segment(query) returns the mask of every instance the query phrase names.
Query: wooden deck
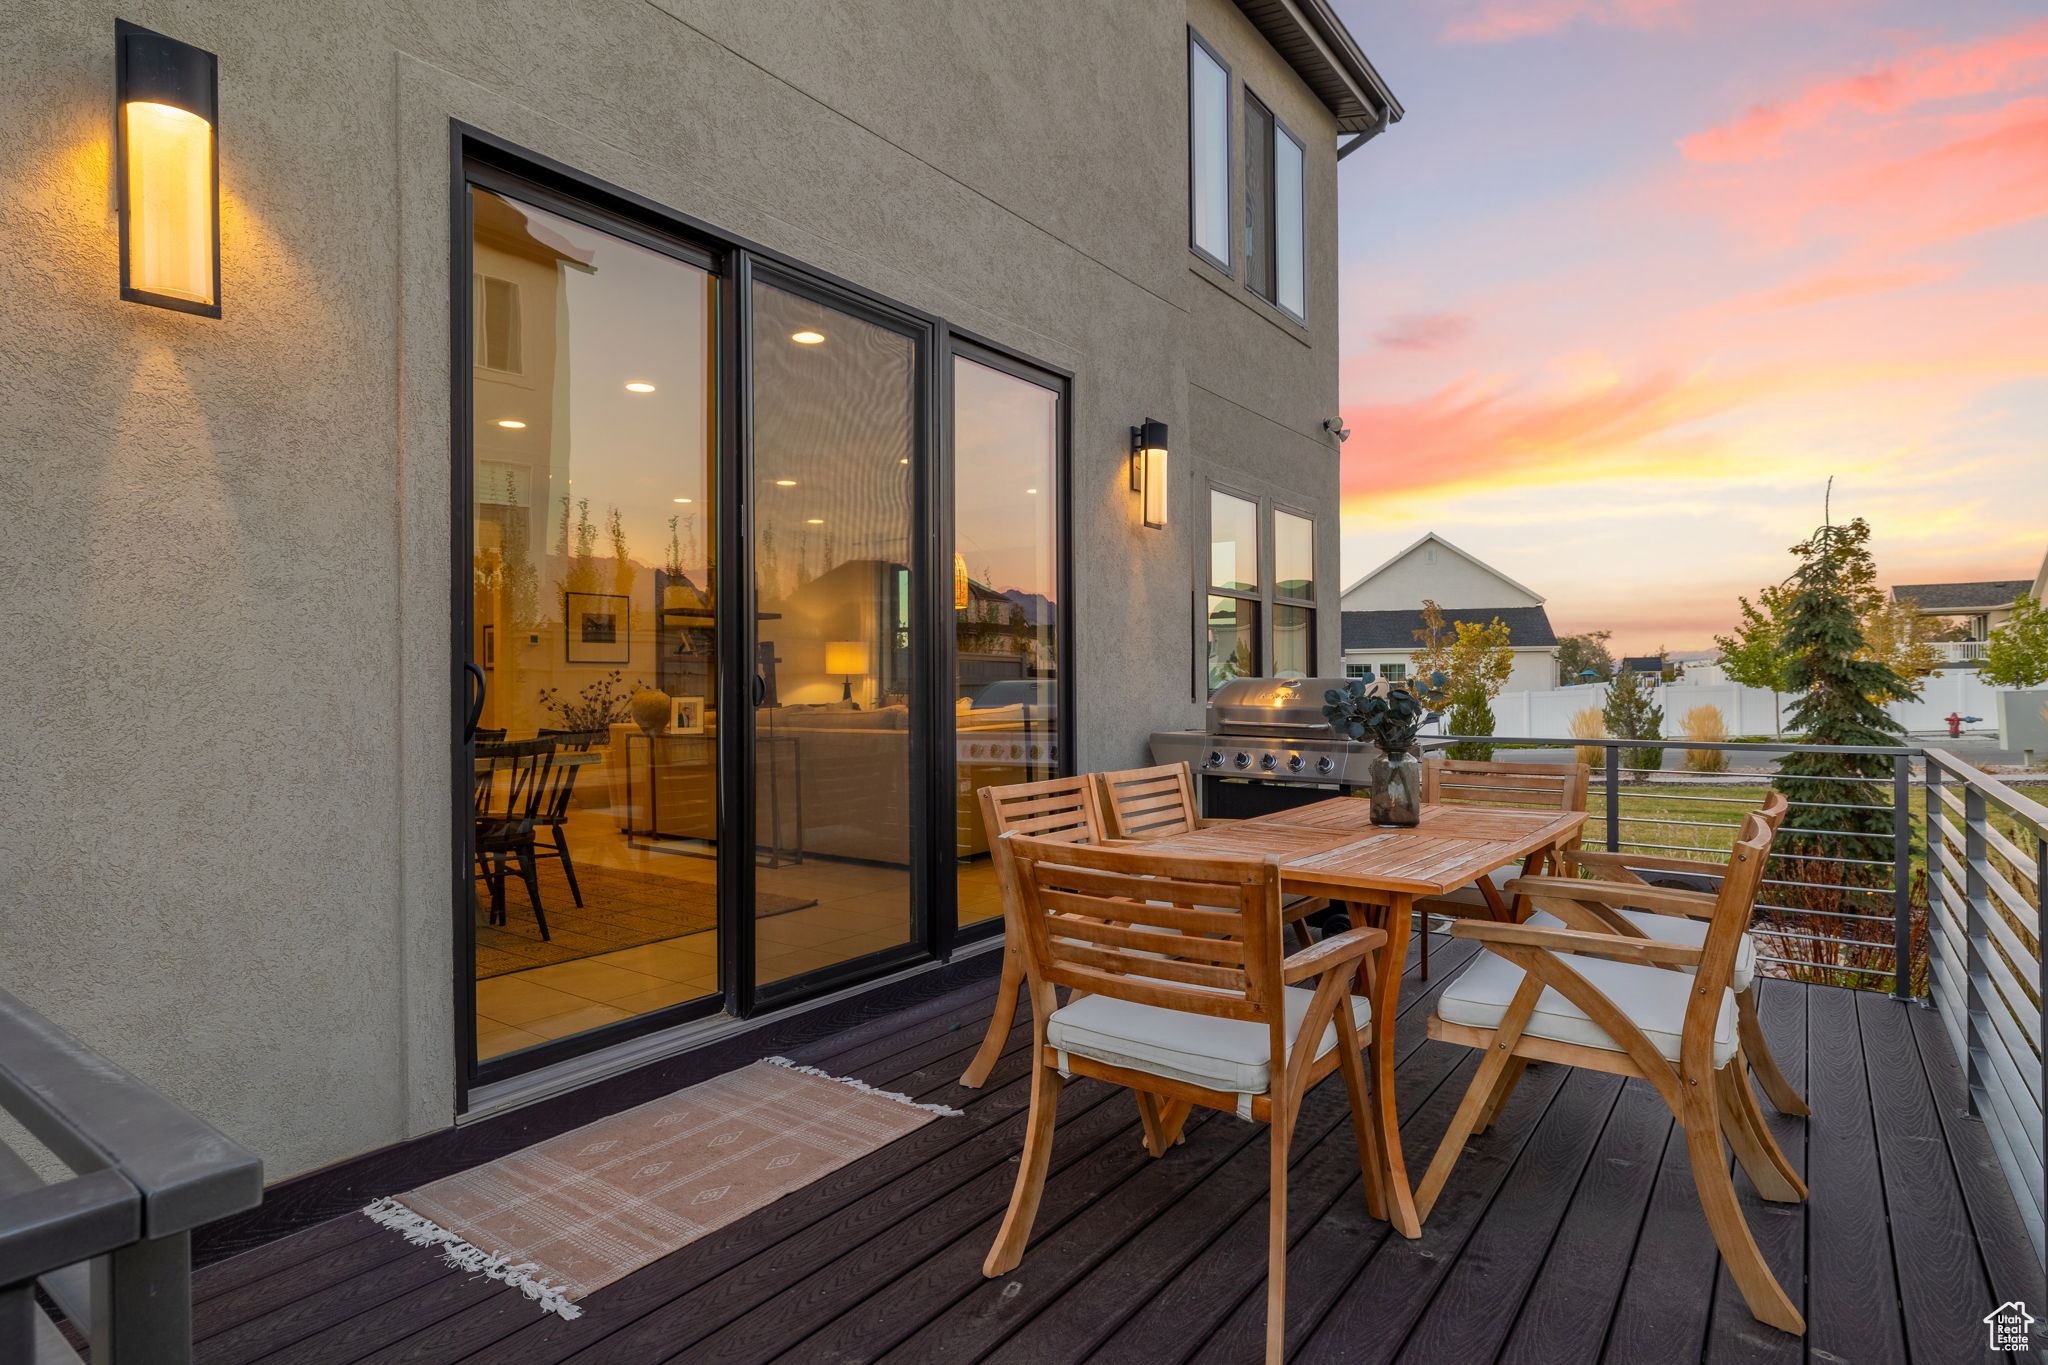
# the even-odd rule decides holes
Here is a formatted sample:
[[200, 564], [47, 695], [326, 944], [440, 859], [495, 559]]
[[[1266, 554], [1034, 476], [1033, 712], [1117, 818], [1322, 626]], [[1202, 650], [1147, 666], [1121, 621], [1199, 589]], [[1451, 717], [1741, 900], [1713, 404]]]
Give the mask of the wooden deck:
[[[1093, 1081], [1069, 1086], [1036, 1237], [1018, 1273], [990, 1283], [979, 1272], [1013, 1177], [1026, 1094], [1023, 1028], [983, 1091], [953, 1084], [977, 1044], [993, 984], [984, 983], [801, 1050], [801, 1060], [967, 1110], [968, 1118], [941, 1121], [585, 1299], [580, 1320], [548, 1317], [515, 1291], [456, 1271], [358, 1216], [340, 1217], [204, 1269], [195, 1284], [199, 1361], [327, 1362], [834, 1362], [1244, 1362], [1260, 1356], [1267, 1128], [1220, 1114], [1196, 1117], [1181, 1148], [1149, 1160], [1129, 1097]], [[1776, 1053], [1814, 1108], [1810, 1121], [1774, 1119], [1780, 1141], [1813, 1189], [1807, 1206], [1748, 1205], [1759, 1240], [1810, 1324], [1804, 1341], [1756, 1324], [1717, 1262], [1671, 1122], [1647, 1086], [1549, 1065], [1530, 1070], [1497, 1129], [1474, 1141], [1419, 1241], [1403, 1241], [1365, 1213], [1341, 1084], [1334, 1078], [1312, 1095], [1294, 1145], [1289, 1343], [1299, 1361], [1364, 1362], [1960, 1361], [1984, 1358], [1981, 1316], [2011, 1297], [2043, 1304], [2041, 1273], [1981, 1128], [1963, 1114], [1961, 1075], [1935, 1016], [1878, 995], [1766, 982], [1761, 1010]], [[1420, 1170], [1460, 1095], [1472, 1054], [1423, 1037], [1431, 991], [1411, 971], [1397, 1075], [1411, 1170]], [[1454, 975], [1470, 946], [1439, 939], [1430, 985]]]

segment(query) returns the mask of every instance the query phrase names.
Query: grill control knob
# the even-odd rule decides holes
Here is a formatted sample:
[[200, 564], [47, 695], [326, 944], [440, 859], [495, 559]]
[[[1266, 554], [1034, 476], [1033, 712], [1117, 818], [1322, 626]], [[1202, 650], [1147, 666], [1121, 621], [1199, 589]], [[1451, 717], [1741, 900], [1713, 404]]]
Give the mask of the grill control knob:
[[1316, 770], [1319, 775], [1327, 775], [1334, 771], [1335, 765], [1334, 759], [1328, 755], [1324, 755], [1317, 758], [1316, 763]]
[[1301, 772], [1305, 766], [1305, 759], [1300, 753], [1290, 753], [1287, 758], [1286, 765], [1290, 772]]
[[1270, 752], [1261, 756], [1259, 763], [1262, 770], [1273, 771], [1278, 768], [1278, 756]]
[[1239, 769], [1248, 769], [1251, 765], [1251, 758], [1248, 753], [1241, 751], [1233, 757], [1233, 765]]
[[1220, 750], [1210, 750], [1204, 762], [1205, 767], [1222, 767], [1225, 762], [1225, 757]]

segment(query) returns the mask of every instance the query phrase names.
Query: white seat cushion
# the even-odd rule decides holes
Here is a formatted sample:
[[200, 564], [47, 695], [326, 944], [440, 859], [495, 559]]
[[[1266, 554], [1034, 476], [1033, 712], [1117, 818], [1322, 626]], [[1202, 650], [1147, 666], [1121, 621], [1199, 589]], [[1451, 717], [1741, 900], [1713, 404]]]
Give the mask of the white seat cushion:
[[[1269, 1029], [1265, 1023], [1215, 1017], [1091, 994], [1054, 1012], [1047, 1021], [1047, 1042], [1056, 1051], [1199, 1086], [1247, 1095], [1266, 1094], [1270, 1083]], [[1282, 991], [1290, 1050], [1313, 997], [1310, 990], [1289, 988]], [[1335, 1018], [1325, 1029], [1316, 1054], [1319, 1058], [1337, 1043]], [[1353, 996], [1357, 1024], [1363, 1029], [1369, 1019], [1369, 1001]]]
[[[1693, 994], [1690, 974], [1573, 954], [1566, 961], [1619, 1008], [1671, 1062], [1679, 1059], [1685, 1011]], [[1447, 1022], [1488, 1029], [1497, 1027], [1524, 978], [1523, 968], [1489, 950], [1446, 987], [1438, 1000], [1438, 1015]], [[1545, 988], [1524, 1031], [1529, 1036], [1617, 1052], [1614, 1041], [1579, 1008], [1554, 990]], [[1733, 993], [1724, 989], [1715, 1031], [1713, 1064], [1717, 1070], [1733, 1056], [1736, 1046], [1736, 1012]]]
[[[1490, 905], [1475, 881], [1441, 895], [1419, 897], [1417, 901], [1418, 908], [1427, 908], [1428, 902], [1445, 901], [1486, 909]], [[1503, 888], [1511, 881], [1525, 875], [1521, 863], [1514, 863], [1487, 874], [1487, 878], [1498, 888]]]
[[[1639, 927], [1651, 938], [1697, 947], [1704, 945], [1709, 925], [1705, 921], [1647, 911], [1623, 909], [1620, 913]], [[1741, 939], [1731, 975], [1731, 988], [1737, 992], [1749, 989], [1755, 978], [1756, 949], [1753, 937], [1745, 932]], [[1552, 927], [1569, 927], [1548, 912], [1538, 911], [1525, 922], [1533, 926]], [[1690, 974], [1692, 968], [1680, 968]]]

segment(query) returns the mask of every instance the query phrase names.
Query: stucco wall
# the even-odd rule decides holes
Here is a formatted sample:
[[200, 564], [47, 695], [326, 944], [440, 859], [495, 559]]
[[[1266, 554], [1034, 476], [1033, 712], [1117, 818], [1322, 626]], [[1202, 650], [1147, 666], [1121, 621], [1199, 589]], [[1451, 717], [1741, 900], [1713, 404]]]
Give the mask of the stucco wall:
[[[119, 302], [109, 157], [114, 8], [71, 0], [0, 0], [0, 106], [10, 132], [0, 150], [0, 395], [11, 525], [0, 546], [16, 609], [0, 653], [12, 690], [14, 772], [0, 799], [0, 920], [7, 987], [263, 1154], [275, 1178], [448, 1123], [452, 1111], [448, 409], [449, 124], [455, 118], [1074, 372], [1074, 584], [1083, 765], [1136, 761], [1151, 729], [1192, 724], [1194, 488], [1218, 470], [1320, 515], [1326, 620], [1335, 625], [1336, 452], [1318, 424], [1336, 411], [1333, 125], [1231, 5], [1061, 1], [1028, 7], [886, 0], [823, 7], [794, 0], [359, 3], [337, 6], [138, 0], [119, 14], [220, 54], [224, 318], [202, 319]], [[1184, 25], [1192, 19], [1309, 145], [1311, 316], [1302, 329], [1193, 265], [1185, 246]], [[1174, 424], [1176, 505], [1167, 531], [1145, 531], [1124, 474], [1128, 426], [1149, 414]]]

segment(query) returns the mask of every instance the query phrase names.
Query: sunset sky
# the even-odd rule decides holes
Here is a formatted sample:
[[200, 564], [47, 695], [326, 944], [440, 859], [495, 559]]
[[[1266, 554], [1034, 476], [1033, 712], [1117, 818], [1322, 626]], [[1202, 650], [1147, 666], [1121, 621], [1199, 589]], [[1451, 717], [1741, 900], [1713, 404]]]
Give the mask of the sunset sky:
[[1736, 594], [1785, 577], [1791, 546], [1821, 520], [1823, 482], [1833, 474], [1836, 517], [1867, 516], [1884, 583], [2033, 577], [2048, 539], [2048, 9], [1997, 0], [1336, 0], [1339, 9], [1407, 107], [1407, 119], [1342, 163], [1343, 413], [1353, 434], [1344, 451], [1344, 569], [1347, 582], [1431, 529], [1544, 594], [1559, 632], [1607, 628], [1629, 652], [1701, 648], [1733, 622]]

